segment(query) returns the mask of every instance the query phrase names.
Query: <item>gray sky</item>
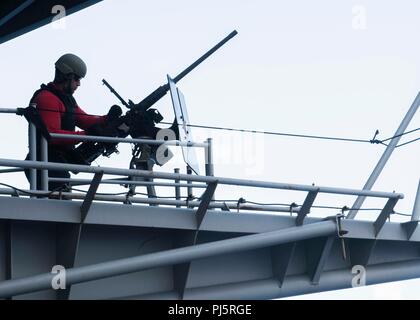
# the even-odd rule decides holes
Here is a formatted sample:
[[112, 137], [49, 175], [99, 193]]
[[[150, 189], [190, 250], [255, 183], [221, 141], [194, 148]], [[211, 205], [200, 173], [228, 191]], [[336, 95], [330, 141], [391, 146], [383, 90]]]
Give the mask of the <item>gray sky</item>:
[[[53, 78], [53, 64], [60, 55], [69, 52], [79, 55], [88, 64], [88, 74], [75, 96], [80, 106], [88, 113], [105, 114], [111, 105], [118, 102], [101, 83], [102, 78], [107, 79], [123, 97], [138, 102], [158, 86], [164, 84], [168, 73], [173, 77], [235, 28], [239, 34], [178, 84], [186, 98], [191, 123], [249, 129], [367, 139], [371, 139], [377, 128], [380, 132], [378, 138], [383, 139], [393, 135], [420, 89], [420, 46], [418, 40], [420, 2], [416, 1], [385, 1], [373, 0], [351, 1], [271, 1], [267, 0], [163, 1], [106, 0], [83, 11], [70, 16], [61, 23], [44, 27], [1, 45], [0, 53], [0, 86], [2, 90], [0, 107], [26, 106], [34, 90]], [[197, 129], [193, 131], [196, 142], [214, 137], [215, 175], [250, 179], [361, 189], [385, 148], [380, 145], [326, 141], [221, 132]], [[419, 163], [420, 142], [396, 149], [373, 190], [402, 192], [406, 197], [395, 207], [398, 212], [411, 213], [420, 174]], [[312, 295], [301, 298], [335, 299], [420, 298], [418, 291], [419, 280], [402, 282]], [[3, 115], [1, 130], [3, 137], [3, 158], [23, 159], [27, 151], [26, 124], [23, 119], [12, 115]], [[241, 198], [262, 202], [302, 202], [304, 194], [225, 188], [217, 191], [217, 198]], [[128, 167], [130, 147], [122, 144], [120, 154], [108, 159], [100, 158], [97, 164], [104, 166]], [[350, 206], [355, 199], [321, 196], [316, 204]], [[168, 121], [174, 119], [169, 95], [156, 105]], [[185, 168], [179, 150], [174, 150], [177, 157], [159, 170], [172, 172], [175, 167]], [[28, 185], [22, 174], [11, 174], [6, 182], [21, 186]], [[420, 127], [420, 116], [416, 114], [407, 130]], [[384, 206], [382, 202], [365, 202], [366, 207]], [[403, 138], [401, 142], [419, 137], [416, 133]], [[337, 213], [329, 211], [312, 213], [323, 216]], [[360, 214], [359, 219], [374, 219], [370, 214]], [[404, 217], [393, 217], [393, 221], [404, 221]]]

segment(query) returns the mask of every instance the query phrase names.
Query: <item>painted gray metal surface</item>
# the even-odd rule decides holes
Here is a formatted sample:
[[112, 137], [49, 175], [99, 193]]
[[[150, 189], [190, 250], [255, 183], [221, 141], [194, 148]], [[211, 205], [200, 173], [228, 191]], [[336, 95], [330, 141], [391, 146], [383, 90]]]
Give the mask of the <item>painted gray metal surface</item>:
[[[412, 221], [410, 225], [386, 222], [395, 204], [404, 195], [391, 193], [246, 180], [164, 173], [151, 173], [147, 171], [70, 165], [67, 169], [95, 173], [96, 178], [87, 194], [65, 193], [76, 199], [69, 201], [23, 197], [9, 197], [15, 192], [8, 189], [0, 189], [0, 220], [0, 239], [4, 245], [0, 249], [0, 297], [12, 297], [16, 299], [109, 299], [132, 298], [217, 299], [264, 299], [324, 290], [349, 285], [333, 277], [326, 281], [333, 272], [349, 273], [355, 263], [371, 268], [393, 266], [398, 263], [399, 268], [392, 277], [415, 276], [407, 273], [410, 263], [419, 257], [420, 233]], [[163, 203], [170, 207], [153, 207], [142, 204], [114, 204], [97, 202], [113, 200], [120, 201], [125, 197], [94, 195], [102, 173], [124, 175], [204, 182], [207, 188], [200, 200], [194, 202], [195, 208], [175, 208], [176, 204], [190, 207], [192, 203], [162, 199], [132, 199], [137, 201]], [[279, 207], [276, 215], [255, 212], [248, 204], [248, 211], [218, 211], [213, 208], [223, 204], [209, 202], [219, 183], [226, 184], [303, 191], [308, 193], [302, 207], [293, 208], [297, 216], [289, 216], [289, 207]], [[335, 216], [326, 219], [309, 216], [314, 199], [319, 192], [353, 195], [365, 195], [388, 199], [376, 222], [348, 219], [341, 222], [341, 228], [346, 231], [340, 239]], [[0, 159], [0, 165], [30, 167], [41, 169], [64, 169], [62, 164]], [[52, 267], [59, 264], [66, 267], [66, 290], [51, 290]], [[263, 281], [274, 281], [277, 290], [267, 290], [259, 286]], [[246, 294], [236, 291], [248, 285]], [[388, 282], [391, 276], [381, 279]]]
[[[305, 294], [316, 293], [320, 291], [327, 291], [351, 288], [351, 281], [354, 276], [351, 272], [351, 268], [336, 270], [332, 270], [325, 272], [319, 285], [308, 285], [308, 279], [306, 275], [295, 275], [287, 278], [282, 287], [279, 287], [277, 281], [270, 278], [238, 283], [188, 289], [185, 293], [185, 299], [202, 300], [260, 299], [271, 299], [298, 295]], [[371, 285], [391, 281], [401, 281], [420, 277], [420, 260], [413, 260], [404, 262], [397, 262], [386, 264], [374, 265], [367, 268], [367, 285]], [[127, 297], [125, 299], [177, 299], [176, 292], [163, 292], [165, 293]]]
[[[41, 159], [38, 160], [45, 162], [48, 162], [48, 144], [45, 138], [46, 137], [41, 136], [40, 139], [41, 145], [40, 150], [41, 148]], [[48, 191], [48, 169], [44, 167], [42, 171], [41, 169], [41, 182], [41, 190], [46, 191]]]
[[[340, 240], [335, 237], [327, 251], [319, 251], [326, 237], [315, 237], [308, 240], [298, 239], [287, 236], [287, 241], [293, 241], [293, 251], [287, 243], [256, 248], [240, 240], [244, 250], [195, 259], [191, 262], [182, 297], [186, 299], [244, 299], [263, 299], [349, 287], [350, 282], [344, 283], [334, 276], [330, 278], [334, 272], [351, 277], [351, 267], [357, 259], [354, 255], [365, 247], [370, 248], [367, 264], [368, 269], [392, 265], [398, 262], [400, 266], [380, 281], [407, 277], [406, 270], [412, 261], [419, 258], [420, 235], [416, 230], [410, 242], [400, 223], [386, 223], [376, 240], [372, 221], [343, 220], [343, 228], [348, 231], [345, 240], [349, 255], [347, 260], [343, 260]], [[151, 255], [165, 255], [182, 245], [175, 241], [180, 235], [197, 230], [195, 210], [131, 205], [104, 204], [93, 202], [83, 228], [73, 264], [75, 268], [92, 266], [101, 263], [122, 259], [142, 259]], [[81, 220], [80, 207], [82, 202], [24, 198], [2, 197], [0, 199], [0, 240], [6, 236], [4, 229], [8, 220], [19, 221], [11, 231], [15, 244], [12, 248], [14, 265], [20, 266], [13, 274], [21, 276], [33, 276], [49, 272], [54, 264], [63, 263], [63, 259], [57, 255], [60, 250], [56, 241], [58, 234], [64, 235], [63, 226], [77, 226]], [[72, 285], [68, 293], [68, 299], [168, 298], [177, 299], [181, 298], [179, 287], [175, 288], [174, 284], [181, 273], [175, 271], [174, 265], [156, 266], [156, 260], [148, 262], [157, 267], [149, 269]], [[252, 213], [237, 214], [224, 211], [209, 210], [201, 225], [201, 231], [198, 244], [236, 238], [247, 235], [259, 235], [265, 232], [280, 231], [291, 228], [302, 228], [320, 223], [332, 223], [336, 235], [335, 224], [331, 221], [323, 221], [319, 218], [306, 217], [303, 227], [295, 227], [295, 217]], [[24, 295], [18, 295], [13, 298], [58, 299], [60, 293], [51, 289]], [[5, 279], [5, 260], [1, 259], [0, 279]], [[275, 290], [260, 287], [261, 283], [275, 283]], [[65, 238], [72, 239], [70, 232], [67, 236], [61, 238], [61, 249]], [[4, 250], [0, 250], [0, 258], [5, 256]], [[70, 254], [64, 261], [72, 260]], [[286, 261], [285, 266], [278, 265]], [[31, 230], [28, 235], [24, 230]], [[92, 267], [94, 273], [98, 268]], [[367, 280], [371, 281], [368, 273]]]
[[[324, 221], [300, 227], [287, 228], [283, 230], [244, 236], [230, 239], [210, 242], [193, 246], [158, 252], [130, 258], [96, 264], [66, 270], [66, 283], [70, 285], [76, 283], [85, 282], [139, 271], [163, 266], [174, 265], [181, 263], [235, 252], [246, 251], [263, 248], [269, 246], [312, 238], [336, 233], [336, 224], [332, 221]], [[25, 278], [4, 281], [0, 283], [0, 298], [10, 297], [19, 294], [49, 289], [55, 274], [47, 273]], [[26, 266], [20, 265], [20, 267], [27, 269]], [[18, 250], [23, 255], [24, 250]], [[52, 246], [55, 241], [50, 241]], [[39, 261], [35, 257], [35, 261]]]
[[[196, 210], [184, 208], [164, 207], [157, 208], [140, 205], [128, 205], [92, 202], [85, 224], [102, 225], [125, 226], [182, 230], [196, 230]], [[80, 209], [82, 201], [62, 201], [43, 199], [32, 199], [0, 196], [0, 219], [14, 219], [18, 220], [69, 223], [80, 223], [81, 216]], [[207, 210], [206, 217], [201, 226], [202, 231], [238, 233], [260, 233], [295, 226], [295, 218], [288, 215], [277, 215], [258, 213], [235, 213], [224, 211]], [[343, 229], [349, 232], [343, 237], [362, 239], [375, 239], [373, 221], [342, 220]], [[401, 223], [387, 222], [383, 227], [381, 232], [376, 238], [380, 240], [388, 240], [403, 241], [407, 240], [406, 231]], [[305, 224], [318, 222], [324, 219], [308, 217], [305, 220]], [[416, 229], [411, 240], [416, 242], [420, 241], [420, 231]]]
[[[36, 128], [34, 124], [33, 123], [29, 123], [28, 130], [29, 151], [29, 160], [35, 161], [37, 160], [36, 147]], [[29, 179], [30, 183], [30, 189], [33, 190], [37, 190], [37, 176], [36, 169], [30, 169], [30, 175]]]

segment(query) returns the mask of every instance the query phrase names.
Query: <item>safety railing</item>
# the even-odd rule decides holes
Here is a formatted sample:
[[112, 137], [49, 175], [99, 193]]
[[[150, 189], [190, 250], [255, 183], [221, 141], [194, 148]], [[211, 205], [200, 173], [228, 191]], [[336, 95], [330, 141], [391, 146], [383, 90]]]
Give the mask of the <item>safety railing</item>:
[[[387, 202], [378, 217], [375, 228], [380, 229], [388, 217], [393, 213], [393, 209], [398, 200], [403, 198], [403, 194], [386, 192], [306, 185], [250, 180], [219, 177], [214, 176], [212, 157], [212, 142], [210, 138], [204, 143], [159, 140], [137, 139], [91, 136], [77, 136], [77, 140], [84, 141], [94, 141], [108, 143], [132, 143], [163, 144], [170, 146], [182, 146], [204, 148], [206, 152], [206, 176], [179, 173], [179, 169], [175, 169], [175, 173], [157, 172], [144, 170], [113, 168], [48, 162], [48, 145], [46, 139], [41, 136], [41, 159], [36, 159], [36, 130], [34, 125], [29, 123], [29, 138], [30, 160], [0, 159], [0, 166], [10, 167], [0, 172], [14, 172], [30, 169], [30, 190], [20, 190], [39, 197], [45, 196], [58, 195], [64, 196], [68, 199], [78, 199], [85, 200], [90, 195], [91, 200], [106, 201], [114, 201], [126, 203], [140, 203], [152, 205], [166, 205], [192, 208], [196, 207], [200, 210], [205, 212], [209, 207], [228, 211], [232, 209], [297, 213], [296, 224], [301, 226], [305, 218], [309, 213], [318, 194], [322, 193], [379, 198], [386, 198]], [[268, 206], [243, 202], [229, 203], [214, 200], [214, 193], [217, 185], [228, 185], [298, 191], [307, 192], [306, 197], [302, 205], [278, 205]], [[96, 193], [99, 184], [129, 185], [170, 187], [175, 188], [175, 200], [164, 199], [157, 197], [141, 198], [132, 196], [105, 195]], [[48, 181], [58, 181], [75, 185], [90, 185], [90, 190], [85, 194], [70, 192], [57, 192], [53, 193], [48, 190]], [[93, 180], [85, 179], [48, 178], [48, 170], [62, 170], [76, 172], [92, 173], [96, 175]], [[181, 188], [187, 188], [190, 196], [192, 188], [205, 189], [201, 197], [181, 199]], [[150, 179], [164, 179], [171, 182], [141, 181], [130, 180], [126, 177], [140, 177]], [[52, 133], [51, 138], [70, 139], [75, 139], [74, 135], [56, 134]], [[36, 170], [41, 170], [41, 190], [37, 190], [36, 175]], [[0, 113], [17, 113], [18, 109], [1, 109]], [[0, 189], [0, 194], [16, 194], [16, 192], [8, 189]], [[102, 179], [103, 174], [120, 176], [114, 179]]]

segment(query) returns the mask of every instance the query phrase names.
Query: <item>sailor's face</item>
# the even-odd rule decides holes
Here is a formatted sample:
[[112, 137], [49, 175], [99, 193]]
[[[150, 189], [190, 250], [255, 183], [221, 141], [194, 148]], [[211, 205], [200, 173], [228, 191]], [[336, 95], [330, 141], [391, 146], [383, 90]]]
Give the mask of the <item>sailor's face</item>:
[[80, 85], [80, 78], [75, 75], [71, 78], [70, 88], [71, 92], [72, 95], [75, 92]]

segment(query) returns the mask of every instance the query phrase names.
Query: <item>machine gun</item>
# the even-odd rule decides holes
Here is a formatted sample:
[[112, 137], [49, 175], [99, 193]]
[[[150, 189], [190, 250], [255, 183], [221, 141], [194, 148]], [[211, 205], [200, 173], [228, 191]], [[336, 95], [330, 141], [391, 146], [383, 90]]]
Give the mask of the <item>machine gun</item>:
[[[129, 99], [127, 103], [104, 78], [103, 83], [119, 100], [123, 105], [129, 109], [126, 114], [118, 119], [106, 125], [116, 130], [114, 136], [125, 137], [129, 135], [133, 138], [144, 138], [155, 139], [157, 132], [162, 128], [157, 128], [156, 124], [160, 123], [163, 119], [158, 110], [151, 108], [154, 104], [164, 97], [169, 90], [169, 85], [166, 84], [159, 87], [140, 102], [136, 104]], [[112, 153], [117, 152], [116, 144], [94, 142], [88, 142], [80, 145], [77, 150], [89, 164], [94, 160], [101, 155], [110, 156]], [[227, 36], [173, 79], [176, 84], [179, 81], [237, 34], [236, 29]], [[137, 145], [133, 151], [133, 158], [139, 154], [141, 146]], [[171, 127], [178, 137], [178, 126], [175, 120]]]

